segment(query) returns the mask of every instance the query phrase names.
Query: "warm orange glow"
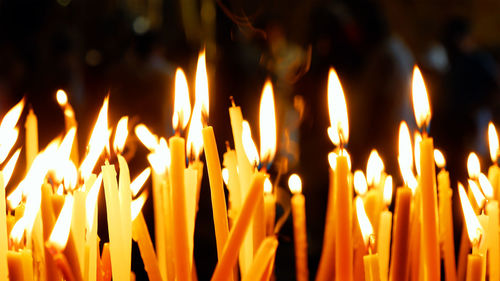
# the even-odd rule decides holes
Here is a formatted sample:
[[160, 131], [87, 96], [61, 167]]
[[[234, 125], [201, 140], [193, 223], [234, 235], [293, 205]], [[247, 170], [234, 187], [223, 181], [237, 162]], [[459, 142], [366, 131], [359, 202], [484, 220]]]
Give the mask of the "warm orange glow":
[[73, 162], [71, 160], [67, 160], [63, 163], [66, 163], [61, 167], [64, 167], [64, 174], [63, 176], [65, 189], [68, 190], [74, 190], [77, 184], [78, 180], [78, 176], [77, 169]]
[[269, 178], [266, 178], [264, 182], [264, 194], [271, 194], [273, 189], [273, 187], [271, 181], [270, 182]]
[[472, 244], [477, 245], [479, 244], [483, 233], [483, 229], [479, 222], [477, 217], [473, 209], [469, 200], [462, 184], [458, 182], [459, 195], [464, 215], [466, 223], [467, 231], [470, 240]]
[[58, 149], [58, 154], [61, 160], [62, 159], [69, 159], [71, 154], [72, 147], [75, 139], [76, 133], [76, 128], [72, 127], [66, 134], [61, 143]]
[[11, 130], [15, 127], [25, 106], [25, 99], [23, 98], [5, 114], [0, 124], [0, 130], [2, 136], [6, 131]]
[[199, 55], [197, 66], [195, 82], [195, 93], [196, 97], [195, 108], [197, 103], [201, 105], [200, 111], [204, 116], [208, 116], [209, 112], [209, 93], [208, 76], [206, 66], [206, 62], [205, 49]]
[[191, 120], [189, 127], [188, 135], [186, 143], [186, 154], [189, 159], [199, 160], [200, 156], [203, 151], [203, 141], [202, 128], [203, 130], [201, 106], [197, 101], [194, 108]]
[[443, 169], [446, 165], [446, 161], [444, 157], [444, 156], [440, 150], [436, 149], [434, 149], [434, 156], [435, 162], [438, 168]]
[[370, 154], [368, 159], [366, 173], [366, 178], [368, 185], [372, 186], [373, 185], [379, 184], [381, 177], [382, 172], [384, 171], [384, 165], [383, 161], [378, 153], [375, 149], [373, 149]]
[[51, 233], [48, 243], [49, 243], [59, 251], [63, 251], [66, 246], [70, 231], [71, 222], [73, 209], [73, 195], [69, 194], [65, 196], [65, 201], [58, 218]]
[[151, 170], [149, 167], [145, 169], [131, 182], [130, 187], [130, 188], [132, 192], [132, 196], [135, 197], [138, 193], [142, 187], [151, 175]]
[[362, 196], [366, 194], [367, 190], [367, 184], [364, 173], [360, 170], [356, 170], [354, 173], [354, 188], [357, 195]]
[[128, 116], [123, 116], [119, 121], [116, 128], [114, 140], [113, 145], [114, 150], [118, 153], [122, 152], [125, 146], [126, 140], [128, 136]]
[[296, 174], [292, 174], [289, 178], [288, 183], [289, 188], [292, 193], [294, 194], [298, 194], [302, 192], [302, 182], [300, 177]]
[[329, 130], [329, 135], [331, 140], [333, 144], [338, 145], [342, 142], [347, 144], [349, 136], [349, 131], [348, 116], [346, 102], [342, 87], [338, 76], [336, 72], [333, 68], [330, 68], [328, 82], [328, 103], [331, 126], [331, 130]]
[[356, 206], [356, 211], [358, 219], [358, 221], [362, 235], [364, 243], [364, 245], [368, 247], [368, 246], [374, 242], [369, 240], [374, 239], [373, 234], [373, 228], [368, 218], [364, 207], [363, 201], [358, 195], [355, 200]]
[[68, 99], [67, 95], [65, 91], [61, 89], [59, 89], [56, 93], [56, 97], [58, 104], [62, 107], [63, 107], [68, 104]]
[[99, 192], [101, 187], [102, 181], [102, 173], [100, 173], [94, 183], [91, 187], [87, 194], [86, 200], [85, 205], [86, 203], [86, 212], [87, 228], [88, 230], [92, 229], [96, 207]]
[[2, 169], [4, 183], [4, 187], [6, 187], [8, 184], [10, 180], [17, 162], [20, 154], [20, 150], [22, 150], [20, 148], [16, 150], [16, 151], [11, 157], [6, 164], [3, 170]]
[[[335, 171], [336, 167], [336, 158], [338, 157], [337, 153], [333, 152], [330, 152], [328, 155], [328, 159], [331, 169]], [[343, 149], [341, 154], [347, 158], [348, 166], [349, 170], [351, 170], [351, 159], [349, 154], [346, 149]]]
[[0, 133], [2, 137], [0, 139], [0, 164], [4, 162], [17, 140], [19, 135], [19, 131], [16, 127], [12, 129], [0, 130]]
[[427, 92], [426, 88], [421, 72], [417, 66], [415, 66], [413, 71], [412, 88], [413, 107], [416, 121], [419, 128], [423, 128], [423, 127], [428, 125], [430, 121], [431, 117], [431, 113], [429, 101]]
[[414, 138], [414, 154], [415, 164], [416, 170], [418, 175], [420, 175], [420, 143], [422, 139], [422, 138], [421, 134], [417, 131], [415, 131]]
[[189, 121], [191, 110], [191, 106], [189, 98], [189, 91], [186, 77], [181, 68], [177, 68], [175, 76], [175, 90], [174, 109], [174, 113], [172, 119], [173, 128], [177, 131], [177, 130], [186, 128]]
[[157, 149], [158, 145], [158, 137], [149, 130], [146, 125], [142, 124], [140, 124], [136, 126], [134, 130], [136, 135], [141, 142], [143, 143], [143, 145], [151, 151], [155, 151]]
[[23, 216], [23, 220], [25, 220], [25, 230], [29, 233], [31, 233], [36, 218], [38, 214], [40, 209], [41, 199], [41, 190], [40, 188], [32, 190], [29, 194], [28, 194], [25, 205], [26, 206], [25, 211]]
[[80, 167], [80, 171], [83, 179], [87, 179], [92, 172], [95, 166], [98, 159], [102, 152], [109, 143], [108, 122], [108, 116], [109, 95], [104, 100], [103, 104], [101, 108], [96, 122], [89, 141], [88, 148], [88, 152]]
[[384, 187], [383, 198], [385, 205], [389, 206], [390, 205], [392, 201], [393, 187], [393, 180], [391, 175], [387, 176], [385, 180]]
[[417, 181], [413, 172], [413, 157], [411, 140], [409, 130], [406, 122], [402, 121], [400, 125], [399, 132], [399, 149], [398, 160], [401, 173], [404, 181], [407, 186], [411, 188], [414, 193], [417, 186]]
[[14, 225], [10, 233], [10, 238], [14, 243], [15, 244], [20, 244], [21, 241], [23, 237], [26, 226], [26, 223], [24, 217], [21, 217]]
[[257, 149], [253, 140], [249, 123], [245, 120], [242, 123], [242, 140], [245, 153], [252, 166], [256, 167], [259, 163], [259, 158], [258, 154]]
[[223, 168], [222, 171], [222, 175], [224, 183], [227, 187], [228, 184], [229, 178], [229, 172], [227, 168]]
[[467, 168], [469, 177], [473, 179], [477, 179], [480, 173], [480, 162], [478, 157], [476, 153], [472, 152], [471, 152], [468, 157], [467, 162]]
[[276, 125], [276, 118], [274, 96], [273, 92], [273, 88], [270, 80], [267, 80], [264, 86], [262, 93], [260, 104], [260, 158], [262, 163], [268, 164], [272, 162], [276, 153], [277, 138]]
[[141, 194], [139, 197], [132, 201], [131, 206], [131, 220], [134, 221], [141, 211], [146, 201], [148, 196], [148, 192], [146, 191], [142, 193]]
[[477, 205], [481, 208], [484, 206], [485, 202], [485, 197], [478, 186], [475, 181], [468, 179], [469, 188], [472, 192], [473, 196], [476, 201]]
[[499, 148], [499, 140], [497, 132], [495, 126], [492, 122], [489, 122], [488, 129], [488, 136], [490, 155], [491, 159], [493, 163], [496, 163], [499, 153], [500, 153]]
[[482, 173], [480, 173], [479, 178], [479, 183], [482, 190], [486, 198], [488, 198], [488, 200], [493, 199], [493, 197], [494, 193], [493, 188], [487, 177]]

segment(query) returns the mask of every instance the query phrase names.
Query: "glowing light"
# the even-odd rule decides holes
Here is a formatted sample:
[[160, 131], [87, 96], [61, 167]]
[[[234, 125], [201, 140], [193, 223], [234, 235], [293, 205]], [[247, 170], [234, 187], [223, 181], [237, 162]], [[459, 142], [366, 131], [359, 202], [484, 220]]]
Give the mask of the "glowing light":
[[421, 134], [417, 131], [415, 131], [414, 138], [414, 154], [415, 164], [416, 170], [418, 175], [420, 175], [420, 152], [420, 144], [422, 140]]
[[407, 125], [403, 120], [400, 125], [399, 132], [399, 151], [398, 160], [401, 173], [404, 181], [406, 185], [412, 189], [413, 193], [415, 192], [418, 183], [413, 172], [413, 157], [411, 140], [409, 130]]
[[131, 182], [130, 187], [130, 188], [132, 192], [132, 196], [135, 197], [138, 193], [142, 187], [151, 175], [151, 170], [149, 167], [145, 169]]
[[248, 159], [252, 165], [252, 166], [256, 167], [257, 166], [259, 162], [259, 158], [258, 154], [257, 149], [253, 140], [249, 123], [245, 120], [242, 123], [242, 139], [244, 150]]
[[476, 153], [472, 152], [471, 152], [468, 157], [467, 162], [467, 168], [469, 177], [473, 179], [477, 179], [480, 173], [480, 162], [478, 157]]
[[331, 126], [332, 130], [331, 128], [329, 135], [333, 144], [338, 145], [342, 142], [347, 144], [349, 136], [349, 131], [348, 116], [346, 102], [342, 87], [340, 81], [336, 72], [333, 68], [330, 68], [328, 82], [328, 103]]
[[2, 137], [0, 139], [0, 164], [4, 162], [17, 140], [19, 134], [19, 130], [17, 128], [13, 128], [13, 129], [0, 130], [0, 133]]
[[446, 165], [446, 161], [444, 157], [444, 156], [440, 150], [436, 149], [434, 149], [434, 156], [435, 162], [438, 168], [443, 169]]
[[4, 187], [6, 187], [8, 184], [10, 180], [17, 162], [20, 154], [20, 150], [22, 150], [20, 148], [16, 150], [16, 151], [11, 157], [6, 164], [3, 170], [2, 169], [4, 183]]
[[488, 136], [490, 155], [491, 159], [493, 163], [496, 163], [499, 153], [499, 140], [497, 132], [495, 126], [492, 122], [489, 122], [488, 127]]
[[128, 116], [123, 116], [119, 121], [116, 128], [114, 140], [113, 145], [114, 150], [118, 153], [122, 152], [125, 146], [126, 140], [128, 136]]
[[208, 76], [206, 66], [206, 62], [205, 49], [199, 54], [196, 73], [195, 84], [196, 103], [198, 103], [201, 105], [200, 112], [202, 112], [202, 115], [208, 116], [209, 112], [209, 95]]
[[134, 221], [141, 211], [147, 199], [148, 195], [147, 191], [144, 192], [136, 199], [132, 201], [131, 206], [131, 220]]
[[268, 164], [272, 162], [276, 153], [277, 138], [276, 127], [276, 117], [274, 99], [273, 89], [270, 80], [267, 80], [264, 86], [262, 93], [260, 104], [260, 158], [262, 163]]
[[369, 246], [369, 244], [374, 242], [369, 240], [373, 239], [373, 228], [368, 218], [364, 207], [363, 201], [358, 195], [355, 200], [356, 205], [356, 209], [358, 220], [364, 243], [364, 245]]
[[385, 180], [384, 187], [383, 198], [385, 205], [389, 206], [390, 205], [392, 201], [393, 187], [393, 180], [391, 175], [387, 176]]
[[227, 187], [228, 184], [229, 178], [229, 172], [227, 168], [223, 168], [222, 171], [222, 175], [224, 183]]
[[367, 184], [364, 173], [360, 170], [356, 170], [354, 173], [354, 188], [357, 194], [361, 196], [365, 195], [367, 191]]
[[479, 178], [478, 178], [480, 186], [485, 196], [489, 199], [493, 199], [493, 197], [494, 193], [493, 188], [487, 177], [482, 173], [480, 173]]
[[296, 174], [292, 174], [289, 178], [288, 183], [289, 188], [292, 193], [294, 194], [298, 194], [302, 192], [302, 182], [300, 177]]
[[264, 182], [264, 193], [267, 194], [271, 194], [273, 189], [273, 187], [271, 181], [270, 182], [269, 178], [266, 178]]
[[191, 111], [191, 107], [189, 97], [189, 93], [187, 81], [186, 77], [182, 69], [178, 68], [175, 75], [175, 93], [174, 108], [174, 112], [172, 120], [173, 127], [176, 131], [180, 129], [184, 129], [187, 125], [189, 121]]
[[484, 230], [480, 224], [468, 198], [463, 186], [461, 183], [458, 183], [459, 195], [466, 223], [467, 231], [470, 241], [475, 245], [479, 244]]
[[[330, 152], [328, 155], [328, 159], [331, 169], [335, 171], [336, 167], [336, 158], [338, 157], [337, 153], [333, 152]], [[349, 153], [346, 151], [348, 150], [343, 149], [341, 154], [347, 158], [348, 166], [349, 170], [351, 170], [351, 159]]]
[[0, 124], [0, 131], [3, 135], [6, 131], [11, 130], [15, 127], [25, 106], [25, 99], [23, 98], [14, 106], [6, 113]]
[[59, 251], [63, 251], [66, 246], [69, 235], [71, 223], [73, 208], [73, 196], [69, 194], [70, 195], [66, 195], [64, 204], [62, 208], [59, 216], [50, 235], [48, 243], [49, 243]]
[[468, 179], [469, 188], [472, 192], [474, 198], [475, 198], [477, 205], [481, 208], [484, 206], [485, 202], [485, 197], [478, 186], [475, 181]]
[[368, 159], [366, 172], [366, 176], [368, 185], [375, 185], [379, 183], [381, 178], [381, 175], [384, 170], [384, 165], [383, 161], [378, 153], [375, 149], [373, 149], [370, 154]]
[[416, 65], [413, 72], [412, 89], [413, 107], [416, 121], [419, 128], [423, 128], [425, 126], [429, 124], [431, 117], [430, 105], [426, 88], [422, 75], [418, 67]]
[[67, 95], [65, 91], [61, 89], [59, 89], [56, 93], [56, 97], [58, 104], [62, 107], [66, 106], [68, 102], [68, 99]]
[[157, 149], [158, 145], [158, 137], [151, 132], [146, 125], [142, 124], [140, 124], [136, 126], [134, 130], [136, 135], [141, 142], [143, 143], [143, 145], [151, 151], [155, 151]]
[[91, 187], [87, 194], [86, 200], [85, 205], [86, 203], [86, 218], [87, 222], [88, 230], [92, 229], [93, 225], [96, 207], [97, 199], [98, 201], [98, 196], [102, 183], [102, 173], [100, 173], [94, 183]]
[[200, 156], [203, 151], [203, 138], [202, 131], [203, 127], [202, 122], [202, 117], [201, 106], [196, 102], [195, 106], [189, 127], [186, 149], [186, 154], [189, 159], [193, 159], [198, 160]]

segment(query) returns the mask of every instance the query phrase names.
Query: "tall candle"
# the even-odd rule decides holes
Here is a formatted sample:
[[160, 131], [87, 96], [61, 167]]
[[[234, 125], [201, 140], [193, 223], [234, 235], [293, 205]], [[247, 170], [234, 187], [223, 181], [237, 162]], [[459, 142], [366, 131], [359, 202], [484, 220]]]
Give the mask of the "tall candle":
[[[167, 244], [165, 223], [169, 221], [169, 216], [170, 212], [165, 209], [170, 210], [171, 203], [164, 198], [163, 191], [166, 187], [165, 180], [166, 176], [165, 171], [161, 172], [157, 171], [158, 167], [153, 166], [152, 179], [153, 200], [154, 216], [154, 225], [155, 243], [158, 260], [160, 271], [164, 280], [173, 280], [174, 273], [167, 269]], [[167, 278], [167, 271], [171, 274], [172, 278]], [[167, 215], [167, 219], [162, 218], [166, 213]]]
[[273, 192], [273, 187], [271, 181], [267, 178], [264, 185], [264, 200], [266, 228], [266, 236], [269, 236], [274, 234], [274, 230], [276, 213], [276, 201], [275, 196]]
[[227, 151], [224, 155], [224, 158], [223, 162], [228, 172], [228, 180], [227, 187], [229, 191], [229, 210], [228, 214], [230, 221], [234, 221], [239, 210], [241, 208], [242, 200], [239, 178], [237, 169], [237, 165], [236, 152], [228, 147]]
[[71, 225], [72, 231], [75, 241], [76, 249], [81, 270], [84, 268], [84, 262], [85, 240], [85, 211], [81, 211], [85, 209], [85, 199], [86, 195], [84, 191], [80, 190], [75, 190], [73, 194], [74, 200], [74, 205]]
[[[41, 189], [41, 204], [40, 211], [42, 216], [44, 241], [47, 241], [49, 237], [55, 222], [55, 217], [53, 209], [52, 200], [52, 187], [47, 183], [43, 183]], [[52, 280], [56, 281], [61, 280], [62, 277], [58, 269], [57, 269], [53, 259], [47, 248], [45, 251], [45, 257], [46, 265], [45, 263], [46, 272], [46, 276], [47, 280]]]
[[92, 182], [92, 186], [86, 188], [87, 192], [86, 200], [85, 202], [87, 214], [86, 215], [87, 224], [86, 241], [86, 259], [84, 275], [86, 281], [96, 281], [97, 275], [98, 274], [97, 267], [98, 256], [99, 246], [97, 233], [98, 223], [98, 206], [97, 202], [98, 196], [102, 182], [102, 174], [100, 174], [98, 178], [94, 181], [95, 175], [91, 175], [84, 185], [89, 186]]
[[6, 209], [5, 192], [5, 188], [3, 176], [3, 172], [0, 171], [0, 227], [0, 243], [0, 279], [7, 280], [8, 276], [7, 251], [8, 252], [7, 228]]
[[18, 251], [12, 250], [8, 252], [8, 256], [9, 278], [8, 280], [13, 281], [19, 281], [34, 280], [33, 269], [33, 264], [32, 251], [28, 249], [22, 249]]
[[193, 254], [192, 256], [194, 245], [194, 232], [196, 216], [196, 195], [195, 197], [197, 187], [198, 169], [191, 167], [186, 168], [184, 172], [185, 183], [186, 189], [186, 213], [188, 233], [188, 237], [190, 258], [190, 265], [192, 265], [193, 259]]
[[132, 242], [132, 233], [131, 210], [131, 206], [132, 194], [130, 188], [130, 175], [128, 165], [125, 159], [122, 155], [118, 154], [117, 157], [119, 164], [120, 171], [119, 178], [119, 188], [118, 192], [120, 207], [120, 217], [122, 221], [122, 239], [123, 245], [124, 263], [122, 266], [126, 272], [125, 274], [130, 275], [131, 262]]
[[380, 264], [379, 268], [380, 272], [380, 279], [384, 281], [388, 280], [388, 274], [390, 251], [390, 245], [392, 225], [392, 213], [388, 209], [388, 207], [391, 203], [392, 197], [392, 193], [393, 185], [391, 176], [387, 176], [385, 180], [384, 193], [384, 201], [387, 207], [384, 211], [381, 212], [379, 222], [379, 226], [377, 238], [377, 250], [379, 257]]
[[337, 158], [335, 174], [336, 198], [336, 216], [335, 227], [336, 231], [335, 240], [335, 272], [336, 280], [353, 281], [353, 262], [352, 217], [352, 190], [349, 186], [348, 181], [348, 175], [349, 171], [347, 159], [346, 155], [339, 155]]
[[488, 136], [489, 148], [491, 160], [493, 164], [490, 167], [488, 171], [488, 178], [493, 188], [494, 194], [494, 198], [498, 200], [499, 198], [499, 194], [500, 190], [498, 190], [500, 187], [500, 169], [497, 164], [497, 159], [500, 153], [499, 148], [499, 141], [497, 132], [495, 126], [492, 122], [489, 122], [488, 127]]
[[381, 275], [379, 270], [379, 266], [380, 262], [379, 259], [379, 255], [380, 254], [377, 253], [373, 254], [369, 254], [364, 256], [363, 259], [365, 275], [365, 281], [379, 281]]
[[396, 198], [396, 204], [394, 218], [395, 216], [391, 258], [390, 275], [389, 281], [393, 281], [406, 280], [408, 272], [409, 244], [409, 232], [410, 212], [412, 193], [411, 189], [407, 187], [397, 189]]
[[484, 276], [483, 269], [484, 257], [477, 255], [473, 254], [469, 254], [468, 256], [466, 281], [482, 281], [486, 280], [482, 277]]
[[300, 177], [295, 174], [290, 176], [288, 183], [290, 189], [293, 194], [291, 201], [292, 213], [293, 219], [294, 239], [295, 253], [296, 275], [297, 281], [307, 281], [309, 274], [307, 262], [308, 255], [307, 254], [307, 242], [306, 225], [305, 202], [304, 196], [301, 192], [302, 189]]
[[273, 262], [278, 245], [278, 239], [274, 236], [270, 236], [264, 240], [256, 253], [254, 260], [246, 275], [242, 277], [242, 281], [263, 280], [269, 280], [265, 279], [266, 271], [269, 267], [269, 265]]
[[26, 134], [25, 138], [26, 148], [26, 166], [28, 170], [38, 153], [38, 125], [37, 118], [32, 108], [30, 107], [25, 123]]

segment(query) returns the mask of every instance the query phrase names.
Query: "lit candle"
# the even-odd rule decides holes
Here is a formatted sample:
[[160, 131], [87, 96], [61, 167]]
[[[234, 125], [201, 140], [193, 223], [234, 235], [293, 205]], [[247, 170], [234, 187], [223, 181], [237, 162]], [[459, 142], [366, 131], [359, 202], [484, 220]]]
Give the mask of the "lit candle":
[[98, 196], [102, 182], [102, 174], [99, 175], [87, 192], [87, 195], [85, 203], [86, 213], [86, 223], [87, 227], [86, 238], [86, 255], [85, 264], [84, 279], [88, 281], [96, 281], [97, 271], [98, 247], [99, 247], [97, 234], [98, 222], [97, 213], [98, 215], [98, 206], [97, 202]]
[[465, 219], [467, 232], [470, 240], [473, 245], [473, 253], [468, 255], [467, 274], [466, 281], [484, 281], [483, 266], [484, 261], [484, 257], [479, 252], [479, 247], [482, 242], [484, 231], [476, 216], [465, 191], [463, 186], [459, 182], [458, 187], [459, 191], [459, 195]]
[[378, 253], [373, 254], [372, 252], [375, 244], [375, 238], [373, 233], [373, 229], [368, 217], [365, 211], [363, 201], [360, 197], [356, 197], [355, 201], [356, 205], [356, 212], [360, 229], [365, 247], [368, 249], [368, 254], [363, 257], [364, 269], [365, 277], [365, 281], [380, 281], [379, 261], [379, 257]]
[[445, 281], [457, 281], [455, 260], [454, 239], [453, 231], [452, 196], [453, 191], [451, 190], [450, 183], [449, 174], [445, 169], [445, 158], [439, 150], [435, 149], [434, 152], [435, 160], [437, 167], [441, 169], [437, 176], [438, 184], [439, 206], [440, 230], [440, 237], [443, 244], [443, 255], [445, 271]]
[[275, 224], [276, 202], [275, 196], [273, 192], [273, 187], [271, 182], [268, 177], [265, 182], [264, 185], [264, 202], [265, 210], [266, 232], [266, 236], [270, 236], [274, 234], [274, 228]]
[[[75, 118], [75, 113], [72, 107], [69, 103], [67, 95], [64, 90], [61, 89], [56, 92], [56, 99], [58, 103], [63, 111], [66, 131], [69, 131], [72, 127], [77, 128], [77, 122]], [[75, 164], [79, 162], [78, 147], [78, 142], [76, 138], [72, 146], [71, 153], [71, 158]]]
[[[424, 272], [426, 280], [440, 280], [440, 254], [438, 232], [437, 195], [436, 190], [434, 156], [433, 139], [424, 134], [420, 146], [420, 175], [422, 198], [422, 240], [423, 250]], [[420, 70], [415, 66], [413, 74], [412, 88], [414, 112], [417, 124], [425, 132], [427, 126], [430, 122], [431, 114], [426, 88]]]
[[296, 276], [298, 281], [307, 281], [309, 274], [307, 262], [308, 257], [307, 250], [306, 218], [305, 209], [305, 196], [301, 193], [302, 187], [301, 179], [297, 174], [292, 174], [289, 179], [288, 184], [293, 195], [291, 201], [293, 220], [295, 253]]
[[500, 272], [498, 266], [500, 259], [500, 244], [499, 229], [499, 210], [498, 201], [493, 198], [494, 194], [493, 192], [493, 188], [488, 179], [482, 172], [479, 176], [479, 182], [484, 194], [487, 199], [486, 208], [486, 212], [489, 217], [488, 230], [487, 228], [488, 258], [488, 266], [489, 280], [493, 281], [493, 280], [497, 281], [500, 280]]
[[253, 262], [246, 275], [242, 277], [242, 281], [263, 280], [269, 280], [268, 272], [267, 271], [272, 264], [274, 263], [274, 259], [278, 245], [277, 237], [271, 236], [264, 239], [255, 255]]
[[[374, 229], [379, 229], [380, 213], [384, 210], [385, 206], [383, 197], [385, 180], [384, 165], [383, 161], [377, 151], [373, 149], [370, 154], [368, 159], [366, 171], [366, 177], [367, 183], [370, 188], [368, 192], [367, 198], [364, 202], [365, 204], [365, 209], [369, 218], [372, 223]], [[369, 200], [372, 200], [371, 206], [370, 208]], [[373, 197], [373, 195], [374, 199], [367, 199]]]
[[494, 124], [491, 121], [488, 126], [488, 136], [490, 156], [493, 164], [490, 167], [488, 171], [488, 178], [490, 182], [493, 187], [494, 193], [494, 197], [498, 200], [499, 196], [500, 180], [500, 169], [497, 164], [497, 158], [500, 153], [499, 148], [499, 141], [497, 132]]
[[390, 245], [392, 225], [392, 213], [387, 209], [390, 205], [392, 200], [393, 182], [391, 176], [386, 176], [385, 180], [383, 198], [386, 206], [385, 210], [381, 212], [379, 222], [379, 226], [377, 240], [377, 251], [379, 255], [380, 265], [380, 278], [382, 281], [386, 281], [388, 278], [389, 261], [390, 253]]
[[131, 210], [131, 206], [132, 196], [130, 186], [130, 177], [128, 165], [125, 159], [122, 155], [118, 154], [117, 157], [118, 159], [120, 172], [119, 177], [119, 188], [118, 192], [120, 207], [120, 217], [122, 221], [122, 228], [123, 256], [124, 264], [122, 264], [126, 275], [130, 276], [131, 261], [132, 245], [132, 231]]
[[32, 108], [30, 107], [25, 123], [26, 134], [25, 138], [26, 148], [26, 164], [28, 170], [31, 164], [38, 153], [38, 125], [37, 118]]
[[[231, 225], [235, 219], [241, 207], [242, 201], [241, 191], [238, 172], [237, 165], [236, 151], [231, 149], [226, 142], [227, 150], [224, 156], [223, 163], [226, 169], [227, 173], [227, 181], [226, 185], [229, 191], [229, 209], [228, 214]], [[224, 173], [224, 169], [222, 172]]]
[[3, 172], [0, 172], [0, 227], [0, 243], [0, 279], [4, 280], [8, 280], [8, 276], [9, 272], [8, 273], [7, 256], [8, 249], [7, 230], [6, 208], [5, 193], [5, 188]]

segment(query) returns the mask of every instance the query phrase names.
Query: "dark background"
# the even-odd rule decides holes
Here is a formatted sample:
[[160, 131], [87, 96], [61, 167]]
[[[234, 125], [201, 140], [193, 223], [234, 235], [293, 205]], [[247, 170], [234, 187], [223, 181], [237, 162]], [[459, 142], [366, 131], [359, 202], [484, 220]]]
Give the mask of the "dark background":
[[[60, 88], [67, 90], [79, 123], [79, 145], [82, 154], [104, 96], [110, 93], [110, 124], [115, 124], [122, 115], [130, 115], [135, 122], [145, 122], [157, 135], [172, 136], [171, 118], [173, 103], [173, 75], [177, 66], [185, 69], [192, 90], [198, 51], [206, 45], [210, 82], [210, 122], [214, 127], [220, 154], [225, 150], [224, 141], [232, 141], [228, 110], [230, 95], [242, 108], [244, 116], [253, 126], [254, 136], [258, 136], [258, 105], [264, 80], [269, 77], [274, 82], [280, 134], [278, 159], [289, 159], [288, 173], [297, 172], [302, 176], [307, 208], [310, 274], [314, 276], [321, 252], [328, 183], [327, 153], [333, 149], [326, 133], [329, 121], [326, 99], [328, 67], [336, 67], [343, 85], [348, 105], [351, 133], [348, 148], [352, 156], [354, 169], [365, 169], [369, 151], [376, 147], [384, 160], [388, 173], [393, 174], [398, 185], [402, 184], [397, 163], [397, 137], [399, 122], [405, 120], [415, 129], [410, 97], [410, 77], [414, 63], [422, 68], [431, 100], [433, 116], [430, 132], [435, 138], [435, 145], [445, 152], [454, 188], [456, 179], [465, 181], [467, 153], [477, 151], [482, 158], [483, 168], [490, 165], [484, 128], [489, 120], [499, 121], [498, 63], [500, 56], [500, 2], [488, 0], [472, 1], [390, 0], [372, 1], [233, 1], [191, 0], [182, 1], [140, 0], [55, 0], [51, 1], [3, 0], [0, 4], [0, 112], [4, 112], [25, 95], [39, 118], [40, 148], [64, 130], [63, 116], [55, 100], [55, 91]], [[200, 280], [208, 280], [216, 264], [216, 252], [207, 175], [205, 174], [196, 226], [195, 256]], [[276, 260], [276, 280], [292, 280], [294, 276], [291, 219], [279, 233], [280, 243]], [[131, 175], [135, 175], [147, 165], [145, 158], [147, 151], [139, 145], [131, 165]], [[134, 247], [133, 269], [140, 280], [145, 278], [138, 252]], [[152, 234], [152, 205], [149, 199], [144, 211]], [[99, 230], [102, 242], [107, 241], [106, 221], [102, 218]], [[459, 237], [462, 213], [455, 210], [456, 237]], [[280, 183], [285, 185], [286, 175]]]

